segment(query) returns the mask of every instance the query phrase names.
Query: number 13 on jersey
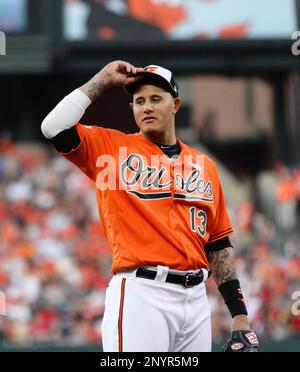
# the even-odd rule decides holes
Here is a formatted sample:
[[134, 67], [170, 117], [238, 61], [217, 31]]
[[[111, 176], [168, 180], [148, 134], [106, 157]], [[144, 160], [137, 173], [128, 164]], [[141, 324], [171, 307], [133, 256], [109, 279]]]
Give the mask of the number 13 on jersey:
[[206, 213], [202, 210], [197, 210], [197, 208], [196, 207], [192, 207], [189, 209], [190, 215], [190, 223], [191, 229], [193, 232], [197, 232], [203, 237], [204, 237], [206, 233], [207, 217]]

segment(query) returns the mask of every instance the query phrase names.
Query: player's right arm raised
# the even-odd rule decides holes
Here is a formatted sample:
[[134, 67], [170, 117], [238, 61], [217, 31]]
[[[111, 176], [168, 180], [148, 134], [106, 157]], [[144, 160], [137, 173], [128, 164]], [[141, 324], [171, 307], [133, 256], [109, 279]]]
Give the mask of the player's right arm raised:
[[122, 86], [132, 82], [137, 78], [130, 76], [144, 70], [136, 67], [125, 61], [115, 61], [108, 64], [103, 68], [89, 81], [80, 88], [75, 90], [65, 97], [47, 116], [43, 121], [41, 126], [41, 130], [45, 137], [51, 141], [58, 151], [66, 153], [77, 147], [80, 143], [80, 139], [75, 126], [80, 120], [84, 114], [86, 109], [108, 88], [118, 86]]
[[93, 102], [101, 95], [103, 91], [110, 87], [123, 86], [128, 84], [134, 82], [136, 78], [128, 75], [134, 75], [139, 72], [144, 71], [144, 68], [137, 68], [129, 63], [124, 61], [115, 61], [108, 64], [97, 74], [87, 83], [80, 87], [80, 90], [88, 96], [91, 100]]

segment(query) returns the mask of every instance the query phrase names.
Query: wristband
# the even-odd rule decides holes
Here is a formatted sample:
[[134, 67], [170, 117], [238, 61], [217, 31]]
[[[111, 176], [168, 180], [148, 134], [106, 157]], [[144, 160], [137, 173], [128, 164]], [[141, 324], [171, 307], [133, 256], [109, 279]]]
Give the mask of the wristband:
[[223, 297], [226, 304], [231, 314], [232, 318], [237, 315], [248, 315], [244, 300], [244, 299], [240, 286], [239, 280], [235, 279], [221, 284], [218, 288], [220, 292]]

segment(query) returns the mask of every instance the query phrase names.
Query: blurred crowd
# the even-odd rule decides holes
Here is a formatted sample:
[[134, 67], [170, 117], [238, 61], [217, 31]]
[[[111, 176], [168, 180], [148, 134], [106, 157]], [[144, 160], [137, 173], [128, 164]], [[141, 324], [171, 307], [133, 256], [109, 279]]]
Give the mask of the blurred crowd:
[[100, 330], [101, 315], [104, 307], [104, 292], [110, 272], [110, 253], [99, 221], [93, 185], [71, 165], [59, 156], [49, 157], [45, 149], [38, 147], [15, 147], [11, 144], [2, 148], [0, 162], [0, 289], [6, 296], [6, 316], [0, 316], [0, 344], [12, 343], [26, 345], [47, 343], [77, 345], [99, 342], [101, 337]]
[[300, 226], [300, 167], [289, 168], [280, 163], [275, 166], [275, 173], [277, 177], [277, 182], [275, 191], [276, 203], [276, 213], [275, 220], [278, 227], [281, 233], [288, 235], [292, 233], [297, 229], [299, 230]]
[[[15, 145], [2, 134], [0, 146], [0, 289], [6, 300], [5, 316], [0, 316], [0, 346], [10, 345], [35, 346], [50, 344], [71, 346], [101, 343], [101, 319], [104, 308], [104, 292], [110, 276], [110, 252], [99, 220], [94, 185], [71, 164], [46, 148], [38, 146]], [[274, 222], [256, 210], [252, 202], [248, 201], [239, 206], [230, 207], [230, 214], [237, 233], [233, 239], [236, 252], [237, 268], [247, 302], [250, 319], [259, 336], [268, 339], [281, 339], [293, 335], [300, 335], [300, 317], [292, 314], [292, 293], [300, 290], [300, 238], [297, 233], [289, 235], [288, 239], [282, 239]], [[213, 313], [213, 339], [217, 341], [228, 335], [231, 322], [228, 312], [212, 279], [207, 284], [209, 297]]]

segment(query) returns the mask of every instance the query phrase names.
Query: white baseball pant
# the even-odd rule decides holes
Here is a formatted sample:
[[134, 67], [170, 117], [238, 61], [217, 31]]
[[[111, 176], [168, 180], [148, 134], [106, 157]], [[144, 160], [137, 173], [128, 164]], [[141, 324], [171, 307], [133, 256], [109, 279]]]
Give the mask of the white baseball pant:
[[[187, 288], [182, 285], [164, 282], [169, 270], [163, 266], [156, 266], [157, 273], [154, 280], [136, 277], [136, 270], [116, 274], [111, 280], [106, 292], [105, 311], [102, 323], [102, 339], [104, 352], [205, 352], [211, 351], [211, 313], [204, 282], [193, 287]], [[180, 271], [171, 270], [172, 274]]]

